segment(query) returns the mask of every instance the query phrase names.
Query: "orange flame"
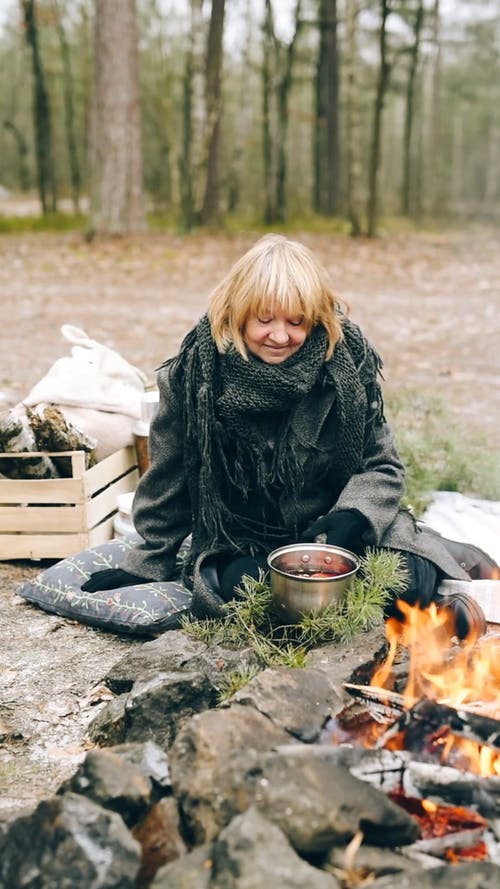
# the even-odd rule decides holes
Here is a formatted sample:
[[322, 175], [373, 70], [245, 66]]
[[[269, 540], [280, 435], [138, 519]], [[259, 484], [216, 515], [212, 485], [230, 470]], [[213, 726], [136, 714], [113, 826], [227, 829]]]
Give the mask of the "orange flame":
[[438, 807], [435, 803], [428, 799], [422, 799], [421, 802], [422, 807], [425, 811], [429, 813], [433, 813], [437, 811]]
[[[467, 640], [460, 646], [452, 646], [447, 627], [447, 615], [433, 604], [423, 610], [401, 601], [397, 604], [404, 617], [403, 622], [393, 619], [387, 620], [386, 629], [389, 651], [386, 661], [373, 675], [371, 685], [380, 688], [390, 688], [393, 668], [402, 649], [408, 649], [410, 659], [408, 680], [404, 693], [404, 704], [408, 709], [419, 699], [426, 698], [451, 707], [463, 707], [485, 716], [500, 719], [500, 636], [488, 635], [480, 640], [474, 639]], [[453, 759], [465, 763], [465, 767], [481, 775], [500, 774], [500, 755], [490, 748], [449, 734], [442, 743], [441, 758], [443, 762], [449, 761], [453, 750]]]

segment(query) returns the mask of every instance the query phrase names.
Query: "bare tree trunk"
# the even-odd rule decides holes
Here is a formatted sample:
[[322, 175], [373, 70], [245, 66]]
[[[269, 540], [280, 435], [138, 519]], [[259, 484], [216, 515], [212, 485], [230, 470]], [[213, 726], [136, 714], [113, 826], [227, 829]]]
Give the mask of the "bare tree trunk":
[[19, 186], [21, 191], [27, 191], [30, 186], [30, 179], [27, 161], [28, 151], [26, 140], [21, 132], [15, 124], [9, 120], [4, 120], [4, 127], [7, 131], [11, 132], [15, 140], [18, 154], [18, 170]]
[[427, 166], [428, 192], [430, 196], [429, 202], [432, 214], [439, 214], [443, 211], [444, 193], [441, 176], [441, 166], [440, 162], [442, 129], [441, 120], [441, 71], [440, 0], [435, 0], [432, 13], [433, 29], [433, 35], [432, 40], [434, 52], [432, 78], [431, 121], [429, 145], [429, 158]]
[[191, 0], [191, 26], [188, 45], [185, 56], [182, 95], [182, 145], [179, 163], [182, 227], [189, 232], [197, 222], [197, 201], [199, 170], [201, 159], [200, 137], [202, 112], [201, 107], [201, 82], [199, 66], [203, 31], [202, 12], [203, 0]]
[[100, 234], [121, 234], [144, 230], [146, 226], [143, 194], [142, 141], [138, 67], [138, 39], [135, 0], [96, 0], [95, 41], [95, 88], [94, 93], [91, 176], [93, 181], [91, 216], [93, 231]]
[[462, 208], [463, 195], [464, 171], [464, 132], [465, 128], [464, 121], [465, 116], [462, 109], [462, 104], [458, 101], [454, 110], [452, 136], [451, 169], [451, 191], [452, 199], [455, 211], [461, 212]]
[[424, 9], [423, 0], [419, 0], [415, 15], [414, 28], [413, 33], [414, 37], [410, 52], [408, 76], [406, 88], [406, 99], [403, 144], [403, 171], [402, 182], [401, 211], [403, 215], [409, 215], [411, 208], [411, 180], [412, 158], [412, 141], [415, 107], [415, 86], [419, 61], [420, 45], [420, 39], [424, 17]]
[[166, 112], [166, 105], [173, 90], [172, 85], [172, 72], [166, 58], [165, 45], [165, 14], [161, 7], [161, 0], [151, 0], [151, 10], [156, 18], [155, 26], [157, 49], [161, 63], [160, 72], [154, 93], [154, 101], [155, 113], [152, 125], [155, 131], [158, 145], [158, 160], [150, 174], [151, 189], [156, 210], [169, 208], [172, 204], [172, 177], [171, 164], [172, 146], [168, 124], [168, 116]]
[[54, 163], [53, 164], [51, 118], [49, 94], [46, 88], [43, 67], [39, 47], [35, 4], [35, 0], [22, 0], [22, 5], [27, 41], [31, 49], [34, 93], [33, 109], [34, 115], [38, 189], [43, 213], [56, 210], [57, 204]]
[[223, 52], [222, 47], [224, 24], [225, 0], [212, 0], [212, 8], [207, 46], [206, 71], [206, 118], [207, 138], [206, 175], [205, 193], [201, 213], [201, 222], [205, 225], [216, 226], [220, 224], [220, 209], [219, 205], [220, 189], [220, 145], [222, 108], [221, 99], [221, 73]]
[[275, 208], [275, 198], [273, 158], [272, 117], [271, 113], [272, 97], [273, 71], [274, 31], [273, 13], [270, 0], [265, 1], [265, 16], [263, 30], [262, 96], [263, 154], [264, 180], [265, 196], [264, 219], [266, 225], [274, 221], [276, 215]]
[[65, 125], [73, 205], [75, 213], [79, 212], [80, 207], [81, 175], [75, 130], [74, 109], [74, 103], [73, 99], [74, 91], [70, 51], [57, 0], [53, 0], [56, 24], [60, 45], [64, 76], [63, 81], [63, 91], [65, 111]]
[[[302, 0], [296, 0], [294, 20], [295, 24], [294, 34], [289, 44], [285, 45], [276, 38], [271, 0], [266, 0], [266, 11], [264, 25], [264, 54], [262, 70], [263, 94], [263, 143], [265, 188], [266, 192], [265, 221], [269, 223], [275, 221], [284, 222], [286, 214], [287, 139], [288, 125], [288, 101], [291, 87], [296, 44], [301, 24], [300, 17]], [[271, 112], [273, 98], [276, 106], [275, 129], [273, 135], [273, 122]]]
[[390, 0], [379, 0], [381, 18], [379, 32], [379, 42], [380, 64], [377, 80], [371, 148], [369, 166], [369, 189], [367, 219], [367, 234], [370, 238], [375, 236], [378, 218], [378, 184], [380, 163], [382, 132], [382, 118], [387, 89], [389, 84], [390, 68], [387, 51], [387, 19], [390, 13]]
[[313, 203], [315, 211], [327, 215], [334, 215], [338, 209], [339, 199], [339, 132], [338, 119], [339, 115], [338, 100], [339, 85], [337, 41], [337, 0], [319, 0], [319, 50], [316, 77], [316, 110], [314, 152], [315, 165], [314, 174], [314, 188]]
[[244, 148], [248, 132], [247, 92], [248, 88], [247, 74], [250, 68], [252, 24], [252, 0], [246, 0], [245, 20], [246, 26], [246, 38], [241, 67], [243, 73], [240, 79], [238, 102], [239, 110], [232, 157], [227, 179], [228, 185], [228, 196], [227, 200], [229, 212], [235, 212], [238, 208], [240, 197], [242, 170], [242, 160], [244, 156]]
[[361, 171], [361, 153], [360, 149], [362, 126], [360, 110], [360, 88], [357, 75], [359, 64], [359, 58], [357, 40], [357, 29], [360, 10], [360, 0], [351, 0], [346, 6], [346, 109], [345, 113], [346, 129], [346, 195], [347, 213], [350, 224], [352, 237], [358, 237], [361, 233], [361, 200], [360, 193]]
[[286, 188], [287, 166], [287, 138], [289, 118], [288, 109], [289, 94], [292, 84], [292, 78], [296, 44], [300, 28], [301, 0], [297, 0], [294, 19], [295, 25], [293, 37], [286, 48], [284, 70], [277, 87], [277, 153], [276, 176], [276, 198], [275, 205], [277, 221], [284, 222], [286, 217]]

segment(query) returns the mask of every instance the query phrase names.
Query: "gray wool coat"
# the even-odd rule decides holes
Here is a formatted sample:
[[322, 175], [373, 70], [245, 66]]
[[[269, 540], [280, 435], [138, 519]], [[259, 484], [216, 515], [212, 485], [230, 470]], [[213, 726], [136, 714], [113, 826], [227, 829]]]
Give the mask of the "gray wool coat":
[[[410, 513], [400, 508], [404, 487], [404, 468], [398, 455], [391, 429], [385, 421], [378, 420], [371, 435], [367, 435], [361, 466], [339, 490], [336, 482], [335, 465], [328, 465], [332, 455], [327, 446], [332, 430], [328, 422], [333, 409], [324, 395], [314, 411], [309, 404], [298, 417], [297, 425], [310, 423], [321, 429], [312, 460], [305, 463], [302, 493], [296, 506], [299, 530], [305, 528], [310, 522], [329, 511], [355, 509], [368, 519], [369, 527], [363, 538], [364, 545], [406, 551], [430, 559], [448, 578], [464, 580], [470, 579], [443, 544], [440, 535], [414, 520]], [[129, 571], [149, 579], [159, 581], [172, 579], [175, 575], [176, 556], [181, 544], [192, 531], [192, 512], [197, 508], [191, 501], [183, 460], [184, 438], [180, 406], [171, 389], [168, 368], [162, 368], [157, 376], [160, 393], [159, 409], [151, 425], [150, 436], [151, 466], [140, 480], [135, 497], [133, 514], [135, 527], [145, 541], [130, 552], [125, 566]], [[199, 565], [203, 557], [203, 549], [193, 535], [188, 565]], [[193, 581], [192, 577], [184, 578], [190, 586]], [[228, 548], [221, 541], [221, 551]]]

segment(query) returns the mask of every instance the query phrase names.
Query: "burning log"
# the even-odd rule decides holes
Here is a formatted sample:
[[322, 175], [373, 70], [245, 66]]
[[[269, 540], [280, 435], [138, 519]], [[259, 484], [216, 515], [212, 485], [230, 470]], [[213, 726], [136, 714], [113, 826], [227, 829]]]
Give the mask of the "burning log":
[[427, 736], [446, 729], [454, 735], [491, 748], [500, 749], [500, 721], [495, 719], [478, 714], [465, 708], [458, 709], [435, 701], [423, 699], [407, 710], [402, 713], [397, 721], [380, 740], [381, 745], [386, 743], [389, 738], [397, 732], [405, 731], [405, 747], [409, 750], [418, 750], [422, 748], [423, 741]]
[[[452, 806], [435, 803], [430, 800], [411, 797], [401, 793], [390, 793], [389, 797], [412, 816], [417, 822], [420, 828], [421, 838], [414, 843], [412, 849], [453, 860], [461, 858], [466, 850], [470, 853], [467, 857], [477, 860], [486, 860], [489, 856], [483, 839], [488, 828], [488, 823], [482, 816], [471, 810], [460, 806]], [[449, 856], [452, 849], [455, 855]]]
[[[417, 749], [421, 737], [435, 732], [445, 727], [453, 734], [492, 748], [500, 748], [500, 720], [479, 714], [465, 707], [455, 708], [432, 700], [424, 699], [417, 701], [409, 709], [405, 709], [403, 695], [384, 689], [345, 683], [344, 687], [352, 697], [364, 702], [367, 710], [376, 711], [378, 715], [384, 714], [388, 718], [396, 716], [396, 721], [379, 741], [380, 747], [397, 732], [406, 731], [406, 740], [405, 747], [410, 750]], [[412, 730], [415, 724], [419, 727], [415, 731], [416, 748], [412, 744]]]
[[500, 777], [496, 776], [483, 777], [479, 782], [477, 776], [471, 772], [464, 772], [449, 766], [444, 766], [413, 759], [407, 758], [404, 777], [406, 786], [422, 796], [433, 796], [454, 804], [462, 804], [475, 807], [485, 818], [497, 818], [500, 814]]

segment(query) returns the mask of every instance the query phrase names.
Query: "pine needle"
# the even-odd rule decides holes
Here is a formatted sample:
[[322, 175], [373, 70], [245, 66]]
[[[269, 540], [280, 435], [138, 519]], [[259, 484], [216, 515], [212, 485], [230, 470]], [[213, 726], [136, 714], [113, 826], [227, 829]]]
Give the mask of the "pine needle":
[[304, 665], [307, 652], [313, 647], [332, 642], [346, 642], [382, 621], [384, 607], [390, 597], [403, 591], [408, 585], [408, 576], [398, 552], [368, 550], [361, 562], [360, 569], [343, 601], [339, 603], [333, 603], [322, 611], [306, 615], [296, 624], [282, 625], [282, 615], [274, 602], [267, 573], [260, 572], [258, 580], [245, 575], [234, 599], [224, 605], [225, 615], [223, 619], [197, 621], [184, 617], [182, 624], [184, 630], [192, 636], [209, 644], [220, 644], [238, 648], [252, 647], [262, 666], [284, 666], [299, 667]]

